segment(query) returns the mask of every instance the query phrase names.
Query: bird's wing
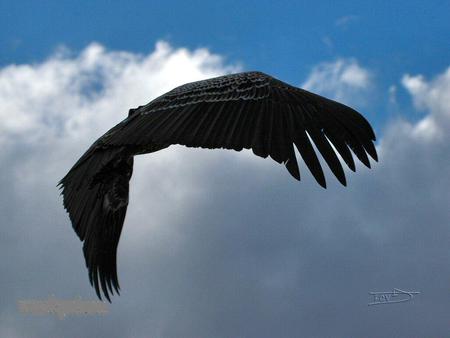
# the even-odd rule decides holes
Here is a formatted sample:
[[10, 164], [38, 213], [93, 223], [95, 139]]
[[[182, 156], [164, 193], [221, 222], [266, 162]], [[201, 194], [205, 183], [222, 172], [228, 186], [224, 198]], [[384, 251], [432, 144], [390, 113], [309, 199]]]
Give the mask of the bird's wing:
[[116, 265], [116, 252], [128, 204], [128, 196], [129, 180], [132, 174], [133, 158], [127, 151], [125, 147], [100, 147], [95, 143], [73, 167], [69, 172], [60, 182], [65, 208], [68, 212], [74, 229], [79, 237], [84, 242], [83, 249], [90, 282], [95, 287], [97, 295], [101, 300], [100, 287], [108, 300], [110, 300], [108, 290], [113, 295], [113, 288], [118, 294], [119, 288]]
[[269, 156], [279, 163], [284, 163], [291, 175], [300, 181], [300, 174], [293, 146], [295, 144], [306, 164], [319, 184], [326, 188], [326, 182], [321, 166], [310, 141], [312, 140], [335, 175], [342, 184], [346, 184], [344, 172], [331, 143], [351, 170], [355, 171], [355, 164], [350, 149], [362, 163], [370, 168], [370, 163], [367, 154], [377, 161], [377, 154], [373, 143], [375, 136], [371, 126], [363, 116], [351, 108], [337, 102], [289, 85], [263, 73], [257, 72], [246, 72], [191, 83], [178, 87], [134, 111], [105, 143], [112, 145], [127, 145], [178, 144], [192, 147], [233, 149], [238, 151], [244, 148], [253, 150], [255, 154], [264, 158]]

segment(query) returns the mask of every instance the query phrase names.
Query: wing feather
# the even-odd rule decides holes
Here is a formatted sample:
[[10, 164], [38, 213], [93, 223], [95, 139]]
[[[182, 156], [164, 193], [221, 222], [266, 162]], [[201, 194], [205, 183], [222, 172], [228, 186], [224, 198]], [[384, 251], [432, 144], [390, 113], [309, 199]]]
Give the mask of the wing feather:
[[304, 161], [310, 171], [316, 180], [322, 187], [326, 188], [326, 182], [321, 165], [306, 133], [304, 129], [300, 129], [294, 137], [294, 142]]
[[255, 121], [253, 127], [252, 125], [253, 130], [252, 143], [252, 149], [254, 154], [261, 157], [265, 158], [269, 155], [269, 150], [267, 146], [266, 138], [266, 132], [264, 127], [265, 123], [264, 122], [267, 118], [267, 108], [268, 102], [265, 100], [261, 101], [257, 101], [254, 103], [253, 113]]
[[308, 110], [308, 106], [303, 106], [303, 109], [308, 112], [307, 117], [307, 121], [306, 129], [311, 138], [321, 154], [334, 174], [338, 179], [342, 185], [346, 186], [346, 180], [344, 172], [340, 162], [335, 152], [326, 138], [321, 126], [320, 126], [317, 120], [318, 119], [314, 119], [314, 111], [317, 109], [312, 105]]
[[207, 110], [210, 117], [209, 124], [205, 126], [205, 131], [202, 138], [200, 142], [206, 145], [207, 148], [216, 148], [217, 140], [217, 134], [215, 134], [215, 130], [223, 117], [222, 111], [224, 106], [215, 102], [208, 105]]
[[245, 121], [248, 117], [247, 106], [247, 102], [245, 101], [240, 104], [234, 103], [232, 111], [235, 111], [232, 122], [229, 129], [226, 134], [226, 139], [224, 143], [227, 148], [230, 148], [238, 151], [245, 147], [245, 142], [241, 135], [242, 128], [245, 126]]

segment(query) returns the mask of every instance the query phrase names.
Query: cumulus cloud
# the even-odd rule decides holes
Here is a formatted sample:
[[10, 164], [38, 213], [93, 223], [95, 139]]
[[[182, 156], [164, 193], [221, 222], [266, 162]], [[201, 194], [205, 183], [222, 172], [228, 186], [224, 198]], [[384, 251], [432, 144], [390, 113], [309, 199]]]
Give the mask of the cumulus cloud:
[[[76, 55], [61, 53], [39, 63], [27, 65], [11, 65], [0, 70], [1, 144], [0, 161], [0, 214], [2, 226], [0, 241], [0, 283], [4, 295], [0, 309], [0, 336], [51, 336], [78, 337], [83, 330], [97, 336], [152, 337], [186, 337], [365, 336], [442, 336], [447, 335], [449, 306], [445, 296], [450, 272], [448, 249], [450, 238], [448, 206], [450, 179], [446, 173], [450, 171], [448, 120], [448, 70], [429, 81], [420, 76], [404, 76], [403, 82], [417, 106], [426, 112], [421, 122], [395, 121], [378, 134], [380, 160], [371, 171], [359, 166], [356, 173], [349, 175], [347, 189], [332, 180], [327, 190], [318, 187], [303, 165], [302, 183], [292, 180], [282, 166], [244, 152], [196, 150], [175, 146], [152, 155], [137, 157], [130, 192], [130, 204], [119, 248], [118, 266], [123, 295], [115, 298], [105, 317], [89, 316], [60, 320], [47, 316], [26, 316], [17, 311], [17, 299], [75, 298], [92, 299], [95, 293], [89, 285], [79, 242], [62, 207], [55, 184], [86, 148], [101, 134], [127, 115], [128, 108], [146, 103], [156, 96], [182, 83], [231, 72], [239, 68], [205, 49], [189, 50], [159, 42], [152, 53], [145, 55], [107, 50], [99, 44], [92, 44]], [[305, 83], [308, 88], [338, 98], [370, 88], [371, 72], [352, 59], [317, 65]], [[411, 302], [368, 309], [369, 291], [388, 291], [395, 287], [422, 292]], [[428, 126], [418, 127], [427, 120], [435, 124], [435, 130]]]
[[53, 137], [67, 136], [83, 139], [88, 135], [95, 135], [104, 130], [105, 123], [121, 120], [128, 108], [146, 103], [152, 98], [161, 94], [177, 85], [232, 71], [237, 67], [225, 67], [220, 56], [212, 54], [207, 49], [198, 49], [192, 52], [182, 48], [174, 50], [168, 43], [161, 41], [156, 44], [155, 51], [149, 55], [141, 55], [124, 52], [108, 51], [99, 43], [92, 43], [77, 56], [73, 58], [64, 53], [59, 53], [44, 62], [34, 65], [12, 65], [2, 69], [0, 75], [0, 99], [3, 104], [0, 116], [2, 123], [0, 127], [0, 144], [16, 139], [32, 142], [36, 142]]
[[[360, 104], [365, 102], [364, 98], [371, 86], [372, 75], [369, 70], [359, 65], [356, 59], [338, 59], [333, 62], [324, 62], [314, 67], [309, 76], [302, 86], [304, 88], [334, 99], [354, 104]], [[358, 100], [358, 97], [363, 98]]]
[[432, 113], [424, 117], [414, 128], [413, 132], [417, 137], [421, 137], [427, 139], [443, 138], [448, 132], [450, 128], [450, 68], [429, 82], [421, 75], [412, 76], [408, 74], [404, 75], [401, 82], [411, 95], [414, 103], [417, 108], [421, 110], [429, 111]]

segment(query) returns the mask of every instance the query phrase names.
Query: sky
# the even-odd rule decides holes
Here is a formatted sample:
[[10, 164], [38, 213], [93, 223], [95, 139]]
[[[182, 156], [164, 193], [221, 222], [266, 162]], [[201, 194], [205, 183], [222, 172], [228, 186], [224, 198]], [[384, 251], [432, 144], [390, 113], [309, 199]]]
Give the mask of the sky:
[[[0, 336], [9, 337], [375, 337], [447, 337], [450, 327], [450, 226], [450, 175], [450, 19], [450, 1], [387, 1], [371, 2], [205, 1], [151, 3], [143, 1], [32, 1], [0, 1], [0, 248], [0, 284], [3, 290], [0, 305]], [[73, 231], [56, 184], [91, 143], [127, 115], [128, 109], [144, 104], [182, 83], [245, 70], [260, 70], [289, 83], [342, 102], [359, 110], [374, 126], [379, 160], [370, 169], [358, 164], [356, 174], [346, 170], [348, 186], [342, 188], [326, 168], [328, 190], [320, 188], [301, 162], [302, 182], [294, 181], [282, 166], [270, 160], [258, 158], [249, 151], [202, 150], [173, 146], [154, 154], [136, 157], [130, 192], [130, 202], [117, 254], [121, 296], [113, 298], [106, 315], [66, 316], [21, 314], [17, 306], [20, 300], [75, 299], [96, 300], [95, 293], [89, 284], [80, 242]], [[395, 288], [418, 292], [409, 302], [368, 306], [373, 299], [369, 292], [389, 292]]]

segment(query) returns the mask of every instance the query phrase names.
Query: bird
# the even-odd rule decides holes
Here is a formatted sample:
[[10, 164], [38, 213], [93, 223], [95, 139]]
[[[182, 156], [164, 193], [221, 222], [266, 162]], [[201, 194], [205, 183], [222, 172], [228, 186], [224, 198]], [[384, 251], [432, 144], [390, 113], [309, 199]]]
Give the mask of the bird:
[[300, 172], [295, 153], [294, 144], [319, 186], [326, 188], [326, 179], [312, 142], [339, 182], [346, 187], [346, 178], [338, 154], [351, 171], [355, 171], [355, 163], [352, 153], [367, 167], [371, 167], [368, 155], [374, 160], [378, 161], [375, 145], [376, 137], [371, 125], [359, 112], [343, 104], [294, 86], [259, 71], [250, 71], [216, 77], [179, 86], [144, 105], [129, 110], [127, 117], [96, 140], [58, 183], [63, 199], [63, 204], [68, 214], [74, 230], [83, 244], [83, 251], [90, 283], [101, 301], [103, 295], [111, 303], [110, 295], [120, 294], [116, 263], [117, 249], [127, 210], [129, 194], [129, 183], [133, 169], [133, 156], [142, 154], [153, 153], [176, 144], [196, 148], [241, 150], [250, 148], [254, 154], [263, 158], [269, 157], [286, 167], [291, 176], [300, 182]]

